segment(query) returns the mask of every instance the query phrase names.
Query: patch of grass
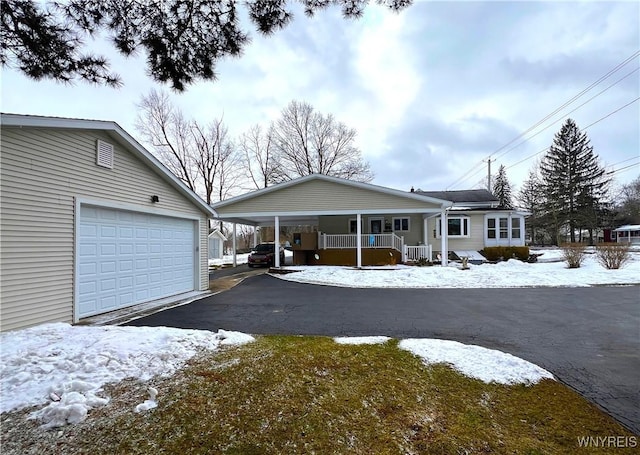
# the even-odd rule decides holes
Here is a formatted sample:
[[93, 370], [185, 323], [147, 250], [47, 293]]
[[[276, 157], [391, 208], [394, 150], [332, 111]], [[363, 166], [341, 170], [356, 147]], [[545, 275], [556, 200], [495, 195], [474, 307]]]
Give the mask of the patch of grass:
[[[633, 436], [613, 420], [562, 384], [547, 379], [534, 386], [501, 386], [467, 378], [444, 365], [426, 366], [414, 355], [398, 349], [395, 339], [381, 345], [338, 345], [328, 338], [268, 336], [246, 346], [201, 355], [175, 376], [152, 383], [160, 390], [158, 408], [143, 414], [109, 411], [110, 405], [90, 415], [89, 419], [74, 430], [73, 437], [59, 437], [57, 447], [62, 453], [127, 454], [170, 453], [199, 454], [289, 454], [306, 453], [329, 454], [397, 454], [406, 453], [451, 454], [517, 453], [522, 454], [626, 453], [624, 449], [580, 448], [577, 439], [582, 436]], [[120, 392], [127, 396], [126, 406], [135, 407], [130, 386]], [[144, 385], [138, 385], [139, 401], [145, 400]], [[113, 406], [118, 406], [118, 398], [114, 397]]]

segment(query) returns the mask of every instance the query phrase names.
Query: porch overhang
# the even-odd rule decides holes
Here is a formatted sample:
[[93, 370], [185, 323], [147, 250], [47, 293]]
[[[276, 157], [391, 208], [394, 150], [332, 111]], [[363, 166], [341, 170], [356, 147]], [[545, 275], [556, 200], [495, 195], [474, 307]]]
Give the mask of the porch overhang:
[[[417, 214], [428, 217], [440, 214], [444, 215], [453, 206], [453, 202], [424, 195], [321, 175], [314, 174], [213, 204], [217, 220], [258, 227], [263, 226], [275, 226], [277, 231], [283, 225], [317, 225], [320, 217], [331, 216], [355, 216], [360, 220], [363, 216], [376, 215], [404, 215]], [[277, 235], [274, 241], [279, 248], [279, 240]], [[362, 248], [358, 245], [358, 256]]]

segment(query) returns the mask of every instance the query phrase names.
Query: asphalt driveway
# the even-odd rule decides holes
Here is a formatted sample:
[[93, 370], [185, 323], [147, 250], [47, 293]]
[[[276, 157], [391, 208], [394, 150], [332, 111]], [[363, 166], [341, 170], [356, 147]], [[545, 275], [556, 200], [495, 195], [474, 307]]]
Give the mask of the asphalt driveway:
[[294, 334], [340, 336], [385, 335], [396, 338], [418, 337], [450, 339], [505, 351], [535, 363], [550, 371], [559, 379], [605, 410], [634, 432], [640, 434], [640, 288], [636, 286], [577, 288], [473, 289], [371, 289], [339, 288], [286, 282], [265, 274], [249, 278], [229, 291], [133, 321], [129, 325], [146, 326], [164, 326], [217, 330], [221, 328], [255, 334]]

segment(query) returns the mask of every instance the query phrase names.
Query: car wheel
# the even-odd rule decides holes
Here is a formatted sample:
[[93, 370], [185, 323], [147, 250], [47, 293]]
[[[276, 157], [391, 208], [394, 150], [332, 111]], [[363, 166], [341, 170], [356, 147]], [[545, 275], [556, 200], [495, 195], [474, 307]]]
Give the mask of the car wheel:
[[249, 269], [250, 268], [253, 268], [253, 264], [248, 264]]

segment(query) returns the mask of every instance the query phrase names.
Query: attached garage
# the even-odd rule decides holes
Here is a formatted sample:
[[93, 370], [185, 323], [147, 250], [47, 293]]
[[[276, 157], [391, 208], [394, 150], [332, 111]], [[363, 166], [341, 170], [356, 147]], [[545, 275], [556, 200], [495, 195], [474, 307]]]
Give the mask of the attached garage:
[[77, 257], [77, 286], [76, 311], [79, 318], [90, 316], [181, 293], [195, 290], [197, 285], [195, 280], [197, 264], [195, 258], [197, 232], [193, 220], [85, 205], [80, 206]]
[[114, 122], [2, 114], [0, 145], [0, 268], [0, 330], [5, 331], [48, 322], [79, 322], [84, 318], [160, 299], [177, 300], [186, 296], [193, 298], [208, 291], [208, 222], [216, 212]]

